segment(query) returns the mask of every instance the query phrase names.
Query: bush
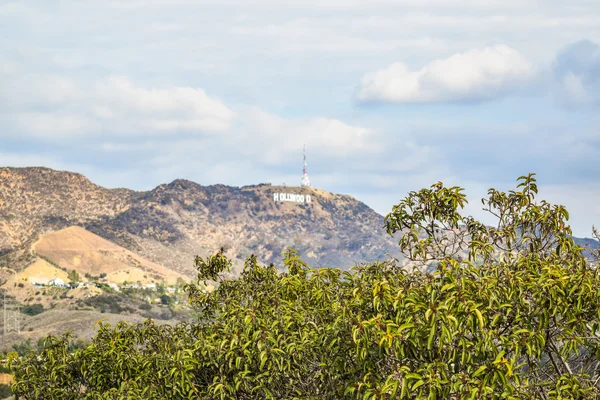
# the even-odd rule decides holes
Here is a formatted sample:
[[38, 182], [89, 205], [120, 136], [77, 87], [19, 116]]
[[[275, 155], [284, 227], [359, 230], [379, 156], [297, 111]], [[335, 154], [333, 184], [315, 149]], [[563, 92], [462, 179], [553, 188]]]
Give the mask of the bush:
[[90, 297], [85, 299], [83, 303], [85, 305], [90, 306], [98, 310], [103, 313], [106, 312], [117, 314], [122, 313], [126, 311], [131, 311], [130, 307], [125, 307], [121, 305], [121, 300], [118, 296], [112, 295], [100, 295], [98, 296]]
[[[600, 347], [599, 334], [600, 278], [596, 269], [582, 256], [582, 249], [574, 244], [565, 208], [534, 200], [538, 190], [532, 175], [519, 178], [519, 190], [506, 193], [491, 190], [484, 206], [499, 219], [492, 229], [458, 212], [467, 203], [461, 188], [438, 185], [411, 193], [386, 216], [386, 229], [391, 235], [400, 233], [400, 246], [412, 271], [392, 260], [361, 265], [346, 273], [338, 269], [314, 269], [307, 266], [291, 248], [284, 254], [285, 273], [279, 273], [274, 266], [260, 266], [253, 255], [247, 259], [240, 278], [230, 278], [231, 261], [221, 252], [206, 259], [196, 258], [199, 282], [186, 287], [189, 298], [200, 320], [173, 326], [155, 324], [150, 320], [138, 325], [101, 325], [91, 346], [69, 353], [67, 337], [49, 339], [39, 357], [33, 354], [14, 361], [16, 395], [39, 399], [49, 392], [61, 399], [132, 398], [341, 399], [466, 399], [598, 398]], [[210, 280], [219, 284], [211, 294], [201, 289]], [[432, 273], [422, 272], [421, 267], [431, 264], [437, 269]]]
[[172, 299], [169, 295], [165, 294], [164, 294], [160, 296], [161, 304], [166, 305], [167, 305], [171, 304], [172, 300]]
[[0, 398], [3, 399], [8, 398], [13, 395], [11, 388], [11, 386], [6, 384], [0, 384]]
[[27, 354], [34, 352], [35, 350], [31, 342], [31, 339], [27, 339], [26, 341], [19, 343], [13, 344], [12, 347], [15, 352], [20, 356], [24, 356]]
[[39, 314], [45, 311], [43, 305], [41, 304], [37, 303], [35, 304], [27, 305], [23, 307], [23, 313], [27, 315], [34, 316]]

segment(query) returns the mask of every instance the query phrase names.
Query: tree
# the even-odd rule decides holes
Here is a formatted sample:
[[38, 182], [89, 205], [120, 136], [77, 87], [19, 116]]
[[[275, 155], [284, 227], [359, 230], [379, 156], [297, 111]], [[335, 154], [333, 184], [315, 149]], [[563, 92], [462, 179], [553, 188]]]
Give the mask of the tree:
[[[284, 253], [285, 273], [279, 273], [273, 265], [262, 266], [250, 255], [239, 278], [229, 278], [231, 262], [222, 251], [205, 259], [195, 258], [199, 281], [186, 287], [191, 304], [199, 311], [200, 320], [171, 326], [157, 326], [150, 320], [138, 325], [119, 324], [114, 327], [102, 324], [90, 346], [70, 353], [67, 338], [48, 337], [41, 352], [13, 361], [16, 381], [12, 390], [23, 398], [99, 399], [110, 398], [358, 399], [567, 398], [597, 398], [600, 394], [600, 342], [599, 338], [600, 280], [597, 269], [582, 256], [582, 249], [573, 242], [566, 209], [535, 200], [537, 188], [534, 175], [520, 177], [517, 190], [506, 193], [491, 189], [483, 205], [498, 221], [489, 227], [459, 213], [467, 202], [461, 188], [437, 185], [410, 194], [386, 216], [386, 231], [399, 237], [399, 245], [414, 269], [408, 270], [393, 259], [361, 265], [346, 273], [338, 269], [314, 269], [307, 266], [293, 249]], [[433, 263], [436, 269], [431, 273], [423, 272], [421, 266]], [[217, 288], [209, 293], [202, 289], [211, 280]]]
[[37, 303], [33, 303], [35, 304], [25, 305], [23, 308], [23, 313], [27, 315], [34, 316], [39, 314], [43, 312], [44, 308], [43, 304]]
[[80, 282], [80, 277], [79, 273], [75, 270], [71, 270], [70, 272], [69, 270], [67, 277], [70, 283], [74, 285]]
[[163, 305], [167, 305], [171, 304], [172, 300], [172, 299], [169, 295], [165, 294], [162, 294], [160, 297], [161, 304]]

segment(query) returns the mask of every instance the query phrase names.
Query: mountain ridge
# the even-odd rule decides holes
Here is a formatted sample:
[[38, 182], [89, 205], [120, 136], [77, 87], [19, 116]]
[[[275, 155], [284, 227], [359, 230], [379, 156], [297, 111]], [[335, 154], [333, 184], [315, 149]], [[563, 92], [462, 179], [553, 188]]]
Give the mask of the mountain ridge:
[[[22, 268], [32, 261], [29, 249], [38, 235], [72, 226], [80, 226], [101, 237], [180, 273], [193, 274], [192, 264], [195, 255], [209, 255], [223, 246], [239, 267], [245, 257], [255, 253], [262, 262], [278, 262], [282, 251], [291, 246], [299, 250], [306, 260], [317, 266], [331, 266], [347, 268], [355, 264], [399, 254], [396, 242], [383, 231], [383, 217], [366, 205], [349, 195], [340, 195], [313, 188], [286, 187], [263, 184], [238, 187], [219, 184], [205, 186], [186, 179], [176, 179], [147, 191], [137, 191], [124, 188], [108, 189], [95, 184], [82, 174], [41, 167], [13, 168], [0, 168], [0, 264], [12, 264]], [[313, 201], [300, 203], [274, 201], [273, 193], [288, 193], [311, 196]]]
[[[16, 168], [4, 167], [0, 169], [0, 267], [9, 265], [22, 269], [36, 260], [30, 249], [40, 235], [74, 226], [79, 226], [138, 255], [183, 275], [194, 276], [193, 260], [196, 255], [205, 256], [223, 247], [239, 269], [247, 256], [254, 254], [264, 263], [280, 263], [280, 253], [288, 247], [296, 248], [310, 265], [348, 268], [356, 264], [391, 257], [402, 258], [396, 240], [385, 233], [383, 216], [350, 195], [332, 193], [314, 188], [276, 186], [266, 183], [238, 187], [221, 184], [205, 186], [187, 179], [176, 179], [146, 191], [138, 191], [125, 188], [108, 189], [94, 183], [80, 173], [37, 167]], [[312, 202], [274, 201], [276, 192], [311, 196]], [[575, 238], [577, 243], [600, 247], [598, 242], [588, 238]]]

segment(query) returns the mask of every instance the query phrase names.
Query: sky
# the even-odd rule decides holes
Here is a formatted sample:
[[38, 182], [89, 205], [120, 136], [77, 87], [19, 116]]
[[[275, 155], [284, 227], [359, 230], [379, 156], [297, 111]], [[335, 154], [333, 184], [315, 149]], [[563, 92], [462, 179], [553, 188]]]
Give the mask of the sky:
[[300, 185], [303, 147], [306, 143], [310, 179], [316, 188], [352, 195], [384, 215], [408, 193], [438, 182], [464, 187], [470, 203], [465, 212], [488, 222], [480, 201], [489, 188], [513, 190], [518, 176], [537, 172], [540, 198], [568, 207], [575, 235], [590, 238], [593, 224], [600, 227], [600, 3], [595, 0], [55, 0], [0, 0], [0, 166], [41, 166], [79, 172], [101, 186], [146, 190], [181, 177], [205, 185], [220, 183], [237, 186], [261, 183]]

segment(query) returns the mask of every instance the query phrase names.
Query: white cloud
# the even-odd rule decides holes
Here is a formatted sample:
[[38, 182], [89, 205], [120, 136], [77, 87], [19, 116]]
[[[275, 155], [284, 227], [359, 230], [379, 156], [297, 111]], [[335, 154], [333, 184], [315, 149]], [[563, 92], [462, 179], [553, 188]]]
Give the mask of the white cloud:
[[[190, 136], [203, 137], [218, 136], [217, 141], [211, 144], [229, 148], [241, 154], [259, 158], [267, 163], [278, 164], [285, 161], [287, 156], [298, 152], [305, 143], [313, 152], [337, 158], [359, 153], [372, 153], [383, 149], [375, 140], [375, 133], [367, 128], [351, 125], [334, 118], [318, 117], [293, 119], [280, 117], [256, 107], [239, 106], [239, 112], [235, 112], [225, 104], [208, 96], [203, 89], [179, 86], [153, 87], [138, 85], [125, 76], [111, 75], [92, 82], [83, 82], [57, 75], [21, 75], [12, 71], [7, 81], [17, 82], [3, 94], [10, 110], [0, 111], [0, 122], [22, 135], [50, 140], [65, 139], [106, 138], [98, 149], [111, 153], [143, 149], [150, 145], [148, 141], [130, 143], [139, 138], [169, 138], [180, 143]], [[175, 164], [178, 160], [175, 156], [169, 160]], [[152, 146], [157, 149], [155, 141]]]
[[235, 117], [234, 113], [221, 102], [207, 95], [205, 91], [198, 88], [173, 86], [164, 88], [149, 88], [136, 85], [127, 77], [112, 75], [90, 84], [59, 76], [50, 75], [18, 76], [13, 68], [0, 79], [7, 82], [2, 102], [7, 104], [3, 120], [23, 134], [32, 136], [49, 138], [83, 136], [102, 134], [115, 135], [171, 135], [179, 133], [194, 134], [213, 134], [225, 131], [229, 128]]
[[283, 161], [291, 154], [297, 154], [305, 143], [311, 152], [339, 158], [355, 154], [374, 154], [384, 149], [378, 140], [375, 132], [367, 128], [347, 124], [337, 119], [320, 117], [304, 119], [297, 119], [283, 118], [266, 112], [257, 108], [245, 108], [241, 119], [243, 124], [235, 135], [236, 141], [241, 144], [240, 149], [243, 153], [260, 155], [263, 160], [269, 163], [277, 164]]
[[534, 68], [524, 57], [515, 50], [505, 45], [498, 45], [481, 49], [475, 49], [453, 55], [444, 59], [438, 59], [416, 71], [411, 71], [404, 63], [395, 63], [384, 69], [364, 75], [356, 96], [359, 101], [377, 101], [407, 103], [424, 103], [487, 100], [508, 94], [519, 89], [523, 85], [531, 81], [534, 76]]

